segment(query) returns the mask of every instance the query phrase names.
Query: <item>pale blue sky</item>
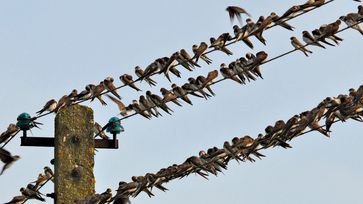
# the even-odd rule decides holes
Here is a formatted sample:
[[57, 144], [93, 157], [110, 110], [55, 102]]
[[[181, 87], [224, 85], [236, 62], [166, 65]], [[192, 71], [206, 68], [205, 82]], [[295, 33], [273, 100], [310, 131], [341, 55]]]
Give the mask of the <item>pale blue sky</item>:
[[[256, 18], [274, 11], [280, 14], [292, 5], [304, 2], [296, 0], [275, 1], [267, 0], [251, 1], [156, 1], [0, 1], [0, 64], [1, 74], [0, 127], [3, 131], [22, 112], [36, 113], [50, 98], [58, 98], [76, 88], [81, 91], [87, 83], [97, 83], [110, 75], [116, 79], [123, 73], [133, 73], [135, 65], [145, 67], [158, 57], [167, 56], [182, 48], [190, 50], [192, 45], [204, 41], [223, 32], [233, 32], [225, 8], [230, 5], [241, 5]], [[345, 39], [340, 46], [323, 49], [312, 47], [314, 53], [308, 58], [297, 52], [262, 66], [264, 79], [242, 86], [228, 80], [215, 86], [216, 97], [208, 101], [191, 97], [195, 106], [185, 104], [182, 108], [171, 105], [174, 111], [173, 115], [149, 121], [139, 116], [133, 117], [123, 122], [126, 131], [120, 136], [120, 150], [100, 150], [95, 157], [96, 190], [102, 193], [108, 186], [115, 190], [119, 181], [130, 181], [131, 176], [157, 171], [174, 163], [181, 163], [189, 156], [198, 154], [199, 150], [221, 145], [235, 136], [251, 135], [255, 136], [267, 126], [280, 119], [286, 120], [293, 115], [312, 108], [327, 96], [335, 96], [363, 83], [363, 74], [361, 67], [363, 40], [358, 32], [350, 30], [338, 35]], [[228, 170], [216, 177], [211, 176], [209, 181], [193, 175], [181, 180], [172, 181], [165, 186], [171, 190], [166, 193], [154, 190], [156, 196], [150, 199], [144, 193], [132, 201], [136, 204], [227, 203], [231, 204], [248, 203], [254, 204], [275, 203], [327, 203], [332, 204], [345, 203], [360, 204], [363, 187], [363, 174], [361, 124], [350, 122], [334, 125], [331, 140], [314, 132], [292, 142], [294, 148], [289, 150], [277, 148], [263, 152], [269, 157], [252, 164], [248, 163], [239, 165], [232, 161]], [[254, 39], [255, 48], [253, 52], [264, 50], [272, 57], [292, 49], [289, 38], [293, 35], [300, 37], [303, 30], [311, 30], [324, 23], [334, 22], [342, 14], [355, 11], [358, 4], [352, 1], [338, 0], [290, 22], [297, 28], [294, 33], [277, 27], [265, 32], [266, 48]], [[19, 194], [19, 189], [35, 179], [42, 169], [53, 157], [53, 149], [20, 147], [20, 139], [16, 138], [6, 148], [14, 154], [19, 154], [22, 158], [0, 177], [0, 203], [4, 202]], [[222, 62], [230, 62], [250, 51], [243, 43], [230, 46], [235, 55], [228, 57], [221, 53], [209, 54], [214, 62], [211, 66], [205, 66], [192, 73], [180, 68], [183, 77], [175, 82], [181, 84], [190, 76], [204, 75], [213, 69], [217, 69]], [[119, 111], [110, 101], [109, 106], [103, 107], [97, 103], [88, 104], [94, 109], [96, 122], [104, 124]], [[54, 115], [39, 120], [45, 124], [41, 130], [33, 130], [34, 136], [53, 136]], [[119, 91], [126, 104], [140, 95], [128, 87]], [[158, 93], [160, 87], [171, 87], [166, 78], [156, 77], [159, 86], [150, 90]], [[42, 192], [47, 193], [53, 189], [49, 183]], [[138, 84], [144, 91], [149, 90], [148, 84]]]

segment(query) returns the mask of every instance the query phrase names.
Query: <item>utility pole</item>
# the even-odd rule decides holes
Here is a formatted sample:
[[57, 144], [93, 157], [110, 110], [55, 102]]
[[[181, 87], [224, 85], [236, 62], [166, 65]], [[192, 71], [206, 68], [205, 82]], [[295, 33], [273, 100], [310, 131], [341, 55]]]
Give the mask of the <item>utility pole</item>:
[[72, 204], [76, 201], [84, 200], [86, 197], [95, 193], [95, 180], [93, 172], [94, 162], [94, 152], [95, 148], [112, 149], [118, 149], [118, 142], [116, 135], [124, 130], [117, 117], [109, 119], [112, 124], [107, 130], [113, 135], [112, 139], [94, 139], [94, 125], [93, 110], [89, 107], [78, 105], [74, 105], [60, 109], [55, 118], [55, 137], [28, 137], [27, 132], [32, 126], [32, 121], [29, 114], [24, 113], [19, 116], [19, 124], [22, 124], [20, 129], [24, 132], [21, 138], [21, 146], [54, 147], [54, 176], [55, 192], [56, 198], [54, 202], [57, 204]]
[[93, 110], [85, 106], [75, 105], [60, 110], [55, 119], [55, 138], [54, 143], [55, 147], [54, 152], [55, 157], [54, 174], [56, 200], [55, 203], [60, 204], [71, 204], [78, 200], [82, 200], [87, 196], [92, 195], [95, 191], [95, 180], [93, 172], [94, 162], [94, 147], [95, 147], [93, 126], [94, 128]]

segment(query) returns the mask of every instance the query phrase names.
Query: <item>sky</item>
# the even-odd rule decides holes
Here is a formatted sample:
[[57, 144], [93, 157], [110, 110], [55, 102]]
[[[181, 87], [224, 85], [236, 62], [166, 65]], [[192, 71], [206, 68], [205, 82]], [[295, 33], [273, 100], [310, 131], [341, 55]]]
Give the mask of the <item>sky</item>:
[[[75, 89], [82, 90], [86, 84], [99, 82], [109, 76], [115, 78], [116, 84], [121, 85], [118, 77], [125, 73], [134, 74], [135, 65], [145, 67], [159, 57], [168, 56], [183, 48], [190, 51], [192, 46], [224, 32], [233, 32], [225, 7], [233, 5], [243, 6], [256, 20], [260, 15], [267, 15], [274, 11], [281, 14], [291, 6], [304, 2], [300, 0], [273, 1], [269, 0], [250, 1], [189, 1], [160, 0], [146, 1], [0, 1], [0, 85], [2, 89], [0, 104], [0, 130], [5, 130], [9, 123], [15, 123], [18, 115], [24, 111], [33, 115], [51, 98], [57, 99]], [[361, 69], [363, 38], [357, 31], [348, 30], [338, 35], [345, 39], [339, 46], [323, 49], [311, 46], [313, 54], [306, 58], [301, 52], [296, 52], [261, 66], [264, 78], [243, 86], [228, 80], [213, 86], [216, 96], [208, 100], [191, 97], [193, 106], [184, 103], [182, 107], [170, 106], [174, 111], [173, 115], [147, 120], [140, 116], [132, 117], [122, 122], [125, 132], [118, 136], [120, 149], [114, 150], [99, 150], [95, 157], [96, 192], [103, 192], [107, 188], [117, 189], [119, 181], [131, 181], [131, 176], [154, 172], [175, 163], [181, 163], [187, 158], [213, 146], [221, 147], [225, 141], [237, 136], [250, 135], [254, 137], [267, 126], [281, 119], [286, 120], [295, 114], [311, 109], [326, 97], [347, 93], [350, 87], [358, 88], [363, 82], [363, 73]], [[310, 133], [291, 142], [293, 149], [276, 148], [260, 152], [268, 156], [254, 163], [241, 163], [231, 162], [227, 171], [217, 177], [211, 175], [208, 181], [195, 175], [179, 180], [172, 181], [165, 185], [169, 190], [165, 193], [155, 190], [152, 199], [143, 193], [131, 200], [133, 204], [202, 203], [216, 204], [221, 202], [230, 204], [245, 203], [257, 204], [312, 203], [361, 203], [361, 195], [363, 188], [363, 167], [361, 148], [363, 126], [356, 121], [334, 124], [330, 140], [317, 133]], [[231, 58], [220, 52], [210, 53], [214, 63], [208, 66], [201, 62], [202, 67], [192, 72], [179, 68], [182, 73], [182, 79], [172, 78], [175, 83], [184, 84], [190, 76], [206, 75], [212, 69], [218, 69], [221, 63], [228, 63], [250, 52], [266, 51], [271, 58], [292, 49], [289, 38], [294, 35], [300, 38], [302, 30], [312, 30], [323, 24], [333, 22], [341, 15], [356, 11], [358, 3], [351, 1], [335, 0], [334, 2], [291, 21], [296, 28], [294, 32], [276, 27], [265, 32], [267, 47], [252, 38], [256, 49], [252, 50], [242, 43], [236, 43], [230, 47], [234, 54]], [[14, 196], [20, 194], [19, 189], [35, 179], [53, 157], [53, 148], [27, 147], [20, 146], [20, 138], [16, 137], [5, 149], [22, 157], [0, 177], [0, 203], [8, 201]], [[105, 125], [109, 118], [118, 115], [118, 108], [108, 100], [109, 105], [105, 108], [97, 102], [83, 104], [93, 108], [95, 121]], [[38, 120], [44, 124], [40, 130], [32, 129], [33, 136], [54, 136], [54, 114]], [[143, 94], [148, 90], [158, 94], [161, 87], [170, 88], [170, 83], [162, 76], [155, 76], [158, 87], [150, 88], [146, 83], [136, 84], [143, 90]], [[118, 91], [126, 104], [141, 94], [130, 88], [124, 88]], [[47, 184], [41, 192], [46, 193], [52, 192], [53, 185]], [[53, 202], [48, 198], [46, 203]]]

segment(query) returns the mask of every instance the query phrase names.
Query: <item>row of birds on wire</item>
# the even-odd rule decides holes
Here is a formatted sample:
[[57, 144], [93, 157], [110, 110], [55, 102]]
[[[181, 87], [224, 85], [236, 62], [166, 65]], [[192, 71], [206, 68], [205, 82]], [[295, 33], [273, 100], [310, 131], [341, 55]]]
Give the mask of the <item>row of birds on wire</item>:
[[[288, 142], [297, 137], [312, 131], [316, 131], [327, 137], [330, 137], [331, 128], [334, 123], [340, 121], [345, 122], [350, 119], [361, 122], [363, 122], [363, 84], [356, 90], [352, 88], [349, 90], [349, 94], [342, 94], [335, 97], [327, 97], [315, 107], [312, 109], [293, 116], [285, 122], [284, 120], [277, 120], [274, 125], [268, 125], [265, 129], [265, 134], [260, 134], [254, 139], [248, 135], [240, 137], [234, 137], [230, 142], [226, 140], [221, 148], [216, 147], [210, 148], [206, 151], [203, 150], [199, 152], [199, 156], [192, 156], [188, 158], [181, 164], [174, 164], [166, 168], [161, 169], [156, 173], [148, 173], [143, 176], [132, 176], [132, 182], [128, 182], [121, 181], [114, 197], [107, 202], [118, 203], [118, 199], [126, 199], [131, 196], [136, 197], [142, 192], [146, 193], [150, 197], [155, 195], [151, 192], [154, 187], [162, 191], [169, 190], [162, 185], [174, 179], [179, 179], [194, 173], [208, 180], [208, 175], [216, 175], [223, 170], [227, 170], [227, 165], [232, 159], [239, 163], [248, 161], [254, 162], [256, 158], [260, 159], [266, 156], [258, 152], [260, 150], [278, 146], [285, 148], [292, 148]], [[99, 203], [100, 194], [96, 194], [87, 197], [82, 203]]]
[[[171, 89], [161, 88], [160, 91], [163, 97], [147, 91], [145, 96], [140, 96], [138, 100], [134, 100], [127, 107], [120, 99], [120, 97], [114, 89], [110, 89], [114, 95], [107, 94], [107, 97], [116, 104], [119, 109], [122, 116], [126, 116], [133, 112], [149, 119], [153, 116], [157, 117], [163, 115], [158, 111], [158, 107], [170, 115], [173, 111], [166, 103], [171, 101], [177, 105], [182, 106], [179, 98], [192, 106], [192, 102], [187, 95], [189, 94], [197, 97], [206, 99], [215, 95], [210, 86], [217, 82], [213, 81], [218, 77], [219, 73], [217, 70], [213, 70], [205, 77], [200, 75], [195, 79], [191, 77], [188, 82], [180, 87], [175, 84], [171, 84]], [[245, 57], [242, 57], [226, 65], [224, 63], [220, 65], [220, 72], [224, 79], [231, 79], [240, 84], [245, 84], [258, 78], [263, 78], [260, 67], [260, 65], [266, 62], [268, 55], [265, 51], [261, 51], [255, 54], [247, 53]], [[303, 31], [303, 40], [308, 44], [304, 45], [296, 41], [298, 40], [293, 36], [291, 42], [294, 46], [296, 50], [300, 50], [306, 54], [307, 50], [306, 45], [315, 45], [320, 47], [324, 47], [321, 43], [333, 45], [325, 39], [329, 39], [338, 44], [342, 39], [335, 34], [339, 30], [340, 20], [322, 26], [318, 29], [314, 29], [312, 37], [307, 31]], [[72, 93], [61, 98], [59, 102], [52, 100], [47, 103], [42, 110], [38, 111], [39, 115], [46, 110], [56, 112], [61, 108], [72, 104], [79, 95], [75, 89]], [[358, 23], [363, 20], [362, 10], [362, 6], [358, 6], [358, 13], [350, 13], [339, 18], [345, 21], [347, 25], [357, 30], [361, 30]], [[0, 159], [4, 164], [2, 169], [0, 175], [16, 161], [21, 157], [17, 155], [13, 155], [8, 151], [1, 147], [0, 152]], [[19, 128], [14, 124], [10, 124], [7, 129], [0, 136], [0, 144], [6, 143], [10, 140], [19, 132]], [[95, 124], [96, 136], [100, 135], [103, 139], [109, 139], [103, 131], [111, 124], [107, 124], [103, 128], [99, 124]], [[105, 90], [108, 83], [108, 87], [115, 87], [112, 82], [112, 79], [108, 78], [95, 89]], [[239, 38], [240, 32], [235, 33], [237, 39]], [[102, 100], [101, 95], [94, 95]], [[137, 88], [134, 84], [130, 84], [130, 86]], [[92, 87], [90, 84], [88, 87]]]

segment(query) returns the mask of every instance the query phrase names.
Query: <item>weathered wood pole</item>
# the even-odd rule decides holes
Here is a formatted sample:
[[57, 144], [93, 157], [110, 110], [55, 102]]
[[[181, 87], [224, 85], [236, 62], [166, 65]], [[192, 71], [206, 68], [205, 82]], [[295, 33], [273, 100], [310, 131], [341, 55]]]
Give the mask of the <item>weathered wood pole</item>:
[[55, 182], [56, 204], [72, 204], [78, 200], [82, 200], [87, 196], [93, 194], [95, 190], [95, 181], [93, 172], [94, 162], [94, 143], [93, 130], [94, 122], [92, 109], [88, 107], [79, 105], [73, 105], [69, 107], [61, 109], [57, 114], [55, 120], [55, 166]]

